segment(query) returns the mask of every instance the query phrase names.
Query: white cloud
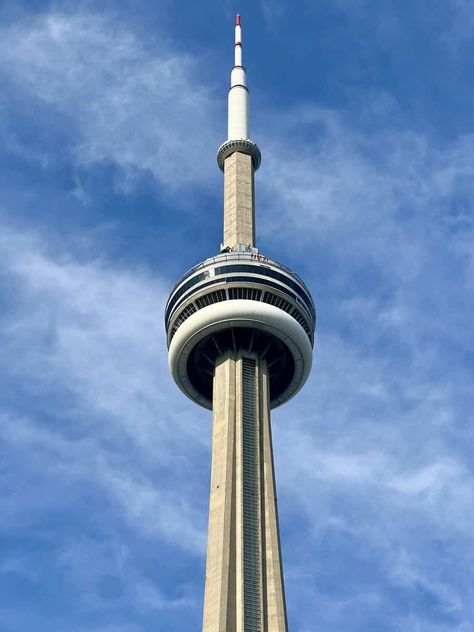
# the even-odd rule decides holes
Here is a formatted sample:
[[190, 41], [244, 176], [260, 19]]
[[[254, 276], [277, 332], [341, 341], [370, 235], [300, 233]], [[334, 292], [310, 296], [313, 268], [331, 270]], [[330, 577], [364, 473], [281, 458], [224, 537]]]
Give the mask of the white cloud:
[[472, 3], [468, 0], [449, 0], [447, 3], [450, 9], [451, 22], [449, 27], [443, 37], [451, 52], [458, 54], [464, 45], [471, 42], [474, 35], [474, 8]]
[[[112, 268], [98, 261], [79, 262], [70, 256], [48, 254], [38, 240], [30, 236], [20, 236], [4, 227], [2, 245], [5, 277], [13, 289], [9, 313], [4, 317], [2, 337], [4, 379], [21, 386], [27, 400], [31, 399], [38, 410], [27, 409], [23, 415], [7, 412], [2, 427], [3, 440], [20, 453], [32, 455], [40, 470], [60, 479], [79, 480], [101, 488], [116, 505], [116, 510], [145, 536], [167, 538], [187, 551], [202, 554], [205, 532], [201, 502], [194, 500], [195, 481], [185, 474], [201, 455], [207, 464], [207, 445], [199, 415], [190, 417], [168, 374], [162, 319], [165, 293], [162, 281], [143, 270], [128, 271]], [[182, 485], [180, 496], [167, 482], [171, 478]]]
[[62, 117], [71, 139], [69, 149], [81, 167], [110, 162], [122, 168], [123, 172], [117, 186], [130, 188], [138, 171], [149, 171], [168, 195], [175, 187], [207, 185], [215, 170], [213, 155], [220, 140], [219, 130], [216, 124], [216, 108], [209, 81], [202, 82], [203, 67], [208, 67], [200, 60], [173, 49], [167, 40], [156, 33], [152, 41], [144, 41], [118, 22], [100, 15], [53, 13], [4, 27], [0, 33], [0, 71], [6, 79], [39, 101], [48, 105], [55, 118]]
[[[316, 621], [320, 630], [345, 629], [349, 620], [357, 623], [361, 604], [376, 617], [397, 601], [389, 591], [408, 591], [414, 600], [430, 599], [437, 611], [431, 620], [424, 611], [393, 615], [393, 629], [467, 630], [473, 619], [469, 574], [455, 569], [474, 563], [472, 455], [464, 447], [474, 439], [472, 427], [466, 422], [472, 409], [471, 376], [462, 351], [474, 342], [472, 279], [474, 140], [470, 134], [442, 143], [419, 132], [402, 130], [391, 124], [389, 111], [384, 124], [360, 131], [348, 125], [346, 116], [309, 105], [281, 115], [275, 113], [265, 121], [264, 164], [258, 177], [264, 238], [275, 256], [292, 259], [314, 292], [319, 314], [315, 362], [310, 382], [294, 402], [275, 414], [276, 463], [281, 506], [300, 526], [307, 551], [291, 551], [288, 588], [293, 604], [306, 613], [294, 621], [310, 631], [305, 619], [313, 602], [324, 603]], [[334, 579], [327, 567], [327, 545], [340, 546], [338, 562], [331, 558], [329, 564], [347, 564], [347, 584], [336, 591], [338, 598], [321, 593]], [[361, 553], [345, 559], [344, 540]], [[352, 563], [359, 564], [361, 577], [352, 578]], [[374, 577], [363, 573], [369, 557]], [[299, 573], [315, 558], [303, 581]], [[305, 580], [309, 586], [303, 595], [298, 593]], [[278, 141], [270, 130], [279, 130]], [[345, 589], [353, 595], [345, 601]]]
[[[262, 129], [264, 163], [258, 177], [259, 229], [270, 248], [300, 265], [320, 302], [319, 337], [312, 380], [296, 401], [275, 415], [275, 439], [282, 514], [291, 534], [302, 532], [316, 565], [287, 548], [285, 563], [295, 604], [302, 603], [300, 629], [311, 630], [308, 613], [314, 602], [323, 603], [329, 629], [339, 629], [362, 608], [377, 614], [392, 604], [390, 590], [424, 591], [461, 623], [434, 624], [411, 612], [399, 619], [399, 630], [467, 630], [472, 617], [472, 583], [461, 567], [474, 561], [472, 463], [465, 447], [472, 445], [470, 375], [456, 353], [473, 342], [472, 312], [473, 226], [471, 221], [474, 139], [470, 134], [442, 144], [416, 131], [398, 129], [389, 122], [397, 106], [382, 96], [375, 107], [384, 124], [362, 132], [347, 124], [346, 116], [309, 105], [284, 113], [265, 111]], [[18, 235], [5, 227], [2, 245], [12, 308], [4, 320], [4, 378], [24, 382], [28, 398], [47, 397], [47, 423], [30, 409], [2, 424], [3, 440], [52, 478], [98, 486], [115, 513], [142, 537], [168, 541], [194, 555], [204, 550], [208, 461], [208, 413], [193, 412], [169, 380], [165, 359], [162, 314], [166, 292], [163, 280], [145, 270], [127, 270], [109, 262], [55, 253], [36, 238]], [[173, 51], [167, 42], [144, 43], [120, 25], [97, 16], [57, 14], [4, 29], [0, 51], [5, 76], [69, 121], [75, 165], [111, 161], [121, 166], [132, 181], [136, 170], [149, 170], [159, 183], [180, 192], [210, 178], [200, 156], [213, 156], [217, 141], [209, 82], [197, 91], [195, 61]], [[318, 589], [325, 552], [324, 538], [341, 534], [370, 556], [373, 578], [346, 598], [343, 592], [324, 597]], [[5, 501], [4, 520], [17, 521], [20, 513], [64, 502], [57, 486], [55, 498], [47, 498], [40, 479], [21, 500]], [[161, 603], [153, 585], [140, 592], [143, 602]], [[206, 468], [206, 476], [192, 476], [198, 467]], [[88, 195], [78, 186], [75, 195]], [[316, 266], [330, 261], [323, 271]]]

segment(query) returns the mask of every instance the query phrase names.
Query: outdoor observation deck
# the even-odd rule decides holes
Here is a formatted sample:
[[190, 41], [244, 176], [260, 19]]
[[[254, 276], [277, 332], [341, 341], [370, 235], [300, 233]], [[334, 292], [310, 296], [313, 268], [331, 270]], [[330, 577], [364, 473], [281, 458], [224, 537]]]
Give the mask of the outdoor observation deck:
[[309, 290], [300, 278], [288, 268], [255, 252], [226, 252], [207, 259], [187, 272], [174, 287], [166, 304], [165, 317], [171, 371], [180, 388], [195, 401], [208, 408], [212, 407], [212, 381], [216, 358], [228, 349], [254, 351], [266, 357], [270, 374], [270, 400], [272, 408], [279, 405], [294, 395], [304, 382], [311, 365], [311, 351], [314, 343], [315, 309]]

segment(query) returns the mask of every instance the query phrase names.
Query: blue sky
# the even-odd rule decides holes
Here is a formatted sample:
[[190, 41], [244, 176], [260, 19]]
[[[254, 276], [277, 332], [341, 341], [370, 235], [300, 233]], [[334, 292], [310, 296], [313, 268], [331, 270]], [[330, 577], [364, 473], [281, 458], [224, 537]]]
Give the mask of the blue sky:
[[300, 395], [272, 416], [289, 621], [292, 632], [469, 632], [474, 629], [473, 347], [474, 195], [474, 5], [468, 0], [377, 0], [261, 0], [182, 2], [140, 0], [27, 2], [20, 0], [0, 7], [0, 193], [1, 302], [0, 625], [2, 632], [146, 632], [200, 629], [210, 461], [210, 415], [185, 399], [168, 376], [162, 306], [179, 274], [218, 249], [221, 240], [222, 180], [214, 155], [226, 132], [226, 104], [235, 11], [242, 14], [251, 99], [252, 136], [262, 149], [263, 161], [257, 179], [258, 244], [262, 252], [293, 267], [309, 284], [318, 306], [318, 338], [313, 373]]

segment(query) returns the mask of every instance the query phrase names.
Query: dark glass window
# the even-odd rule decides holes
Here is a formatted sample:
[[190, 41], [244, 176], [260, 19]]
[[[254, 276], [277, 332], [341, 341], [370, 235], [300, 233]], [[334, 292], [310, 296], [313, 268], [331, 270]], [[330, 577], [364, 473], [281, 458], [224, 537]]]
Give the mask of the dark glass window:
[[[294, 294], [278, 284], [266, 279], [257, 279], [256, 277], [238, 276], [234, 276], [230, 277], [219, 277], [209, 282], [203, 284], [197, 289], [200, 290], [212, 285], [219, 284], [223, 284], [235, 282], [257, 283], [259, 282], [265, 285], [273, 288], [288, 296], [305, 310], [310, 315], [313, 326], [314, 326], [315, 319], [314, 310], [312, 310], [312, 303], [307, 304]], [[166, 319], [167, 324], [173, 307], [177, 302], [178, 296], [175, 301], [173, 298], [173, 303], [167, 308]], [[186, 300], [187, 297], [193, 294], [193, 291], [189, 291], [188, 296], [183, 296], [181, 300]]]
[[[227, 265], [214, 268], [217, 275], [221, 274], [241, 272], [247, 272], [277, 279], [293, 289], [303, 301], [303, 303], [295, 297], [295, 300], [304, 306], [311, 316], [314, 324], [315, 317], [313, 304], [311, 299], [301, 286], [290, 278], [270, 268], [260, 265], [251, 265], [240, 264], [236, 265]], [[186, 292], [190, 288], [204, 279], [209, 277], [209, 271], [204, 272], [195, 276], [181, 286], [167, 306], [165, 316], [166, 320], [168, 320], [170, 313], [178, 301]], [[228, 278], [224, 279], [221, 278], [201, 286], [203, 288], [218, 282], [237, 280], [241, 278], [239, 277], [232, 279]], [[265, 283], [283, 292], [288, 294], [283, 288], [265, 280]], [[258, 282], [258, 280], [250, 278], [245, 281]]]

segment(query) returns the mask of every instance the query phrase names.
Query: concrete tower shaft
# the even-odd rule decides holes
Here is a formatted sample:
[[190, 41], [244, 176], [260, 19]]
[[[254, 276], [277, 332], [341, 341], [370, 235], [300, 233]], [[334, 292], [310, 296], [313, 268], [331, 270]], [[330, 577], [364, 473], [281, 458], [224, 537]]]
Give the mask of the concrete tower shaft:
[[225, 159], [224, 174], [224, 222], [222, 250], [232, 249], [239, 245], [246, 246], [255, 246], [255, 206], [254, 183], [254, 172], [251, 155], [237, 151]]
[[280, 550], [269, 407], [269, 375], [267, 362], [256, 354], [240, 351], [222, 354], [216, 364], [214, 374], [212, 460], [206, 581], [203, 627], [203, 632], [286, 632], [287, 624]]

